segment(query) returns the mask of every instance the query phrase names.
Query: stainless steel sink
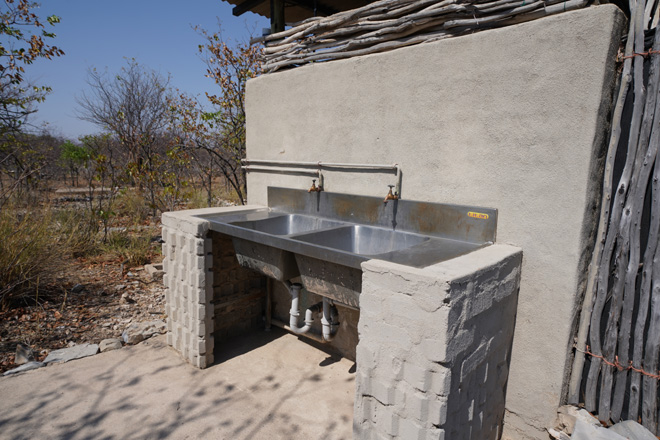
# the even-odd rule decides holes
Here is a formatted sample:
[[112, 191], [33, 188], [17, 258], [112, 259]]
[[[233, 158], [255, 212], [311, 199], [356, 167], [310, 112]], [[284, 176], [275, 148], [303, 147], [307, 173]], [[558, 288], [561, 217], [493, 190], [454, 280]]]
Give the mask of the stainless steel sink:
[[255, 220], [232, 222], [231, 224], [241, 227], [274, 235], [288, 235], [295, 234], [343, 225], [344, 223], [329, 220], [321, 218], [296, 214], [285, 214], [260, 220]]
[[305, 191], [270, 187], [268, 191], [269, 206], [245, 211], [199, 216], [209, 221], [211, 230], [232, 236], [239, 264], [281, 281], [290, 280], [299, 277], [307, 290], [333, 299], [341, 303], [358, 307], [362, 273], [361, 262], [374, 258], [420, 268], [459, 256], [493, 243], [495, 239], [497, 209], [397, 200], [384, 204], [382, 198], [328, 193], [309, 194]]
[[430, 239], [426, 236], [360, 225], [353, 225], [300, 235], [295, 235], [294, 239], [359, 255], [372, 256], [405, 249], [419, 244]]

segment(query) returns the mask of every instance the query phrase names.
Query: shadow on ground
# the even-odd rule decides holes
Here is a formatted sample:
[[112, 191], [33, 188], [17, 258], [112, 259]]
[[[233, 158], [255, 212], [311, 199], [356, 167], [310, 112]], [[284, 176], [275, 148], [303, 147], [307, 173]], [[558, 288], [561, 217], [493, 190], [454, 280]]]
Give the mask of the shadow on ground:
[[0, 437], [16, 439], [30, 438], [103, 439], [215, 438], [220, 439], [347, 439], [351, 437], [354, 384], [353, 363], [343, 359], [328, 360], [331, 356], [277, 329], [269, 333], [254, 333], [220, 345], [217, 363], [205, 370], [199, 370], [187, 364], [159, 337], [136, 346], [30, 372], [18, 377], [0, 378]]

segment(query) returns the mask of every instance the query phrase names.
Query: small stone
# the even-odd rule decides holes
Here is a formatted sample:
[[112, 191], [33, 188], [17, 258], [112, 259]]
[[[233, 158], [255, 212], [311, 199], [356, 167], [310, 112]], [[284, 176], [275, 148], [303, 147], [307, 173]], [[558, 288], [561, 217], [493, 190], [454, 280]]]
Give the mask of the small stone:
[[33, 350], [28, 346], [21, 343], [17, 344], [15, 358], [14, 363], [17, 365], [21, 365], [25, 364], [29, 362], [34, 362], [35, 360]]
[[47, 364], [40, 362], [36, 362], [32, 361], [34, 362], [29, 362], [18, 367], [14, 369], [7, 371], [2, 375], [7, 376], [8, 376], [16, 374], [22, 372], [40, 368], [45, 366]]
[[122, 290], [126, 288], [126, 285], [122, 285], [124, 284], [115, 286], [115, 290], [118, 291]]
[[632, 420], [629, 420], [617, 423], [609, 428], [609, 430], [613, 431], [630, 440], [657, 440], [657, 437], [640, 424]]
[[121, 300], [126, 303], [131, 304], [136, 302], [130, 297], [130, 296], [128, 292], [126, 292], [121, 296]]
[[129, 277], [135, 277], [135, 273], [134, 275], [133, 273], [129, 271], [130, 272], [127, 272], [126, 276]]
[[54, 363], [63, 363], [72, 360], [86, 357], [94, 355], [99, 352], [99, 346], [96, 344], [81, 344], [68, 348], [55, 350], [50, 353], [44, 361], [45, 364]]
[[585, 409], [580, 409], [571, 405], [564, 405], [558, 409], [558, 428], [570, 435], [573, 431], [575, 424], [578, 419], [583, 421], [591, 425], [601, 427], [601, 423]]
[[103, 352], [110, 351], [122, 348], [121, 340], [117, 339], [111, 338], [109, 339], [105, 339], [101, 341], [99, 345], [100, 349], [100, 352]]
[[156, 334], [161, 334], [166, 332], [166, 325], [164, 321], [160, 320], [156, 320], [152, 321], [139, 323], [133, 323], [128, 326], [122, 334], [122, 340], [127, 344], [136, 344]]
[[159, 264], [148, 264], [144, 266], [145, 271], [150, 275], [152, 279], [157, 281], [162, 280], [164, 275], [163, 264], [161, 263]]
[[557, 440], [570, 440], [570, 438], [567, 434], [562, 431], [557, 431], [549, 427], [548, 432], [551, 437]]
[[76, 284], [71, 290], [72, 293], [78, 293], [82, 292], [85, 288], [85, 286], [81, 284]]

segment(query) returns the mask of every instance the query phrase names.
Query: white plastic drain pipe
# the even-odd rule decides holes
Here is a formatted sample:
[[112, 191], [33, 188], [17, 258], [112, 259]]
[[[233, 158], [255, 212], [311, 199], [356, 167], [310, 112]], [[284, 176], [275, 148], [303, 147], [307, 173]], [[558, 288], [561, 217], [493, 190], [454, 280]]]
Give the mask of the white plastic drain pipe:
[[323, 300], [323, 316], [321, 321], [322, 323], [322, 333], [324, 341], [328, 342], [332, 340], [336, 334], [338, 329], [339, 323], [337, 319], [338, 312], [332, 301], [324, 297]]
[[338, 325], [337, 317], [338, 313], [332, 301], [324, 297], [322, 302], [315, 304], [306, 310], [305, 315], [304, 326], [298, 328], [298, 319], [300, 314], [299, 305], [299, 298], [302, 285], [298, 283], [291, 283], [287, 280], [285, 283], [289, 289], [292, 299], [290, 313], [290, 319], [289, 326], [292, 332], [296, 334], [304, 334], [309, 331], [313, 323], [315, 313], [323, 312], [322, 321], [321, 319], [323, 340], [327, 342], [331, 341], [337, 333]]
[[307, 309], [305, 313], [305, 325], [302, 327], [298, 327], [299, 307], [299, 296], [302, 285], [297, 283], [294, 283], [289, 286], [289, 291], [292, 297], [290, 313], [290, 321], [289, 325], [292, 331], [297, 334], [304, 334], [311, 328], [314, 319], [313, 315], [321, 310], [322, 304], [318, 303]]

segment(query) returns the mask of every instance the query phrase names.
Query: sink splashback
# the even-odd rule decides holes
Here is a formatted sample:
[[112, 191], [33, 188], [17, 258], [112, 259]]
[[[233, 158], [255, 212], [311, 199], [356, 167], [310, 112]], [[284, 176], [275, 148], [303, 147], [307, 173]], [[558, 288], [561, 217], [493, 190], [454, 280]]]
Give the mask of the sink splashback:
[[391, 200], [385, 205], [383, 198], [326, 192], [309, 193], [303, 190], [275, 187], [268, 187], [268, 204], [271, 209], [293, 213], [314, 215], [326, 218], [393, 229], [474, 243], [484, 243], [495, 242], [498, 213], [496, 209], [479, 207], [404, 200]]

